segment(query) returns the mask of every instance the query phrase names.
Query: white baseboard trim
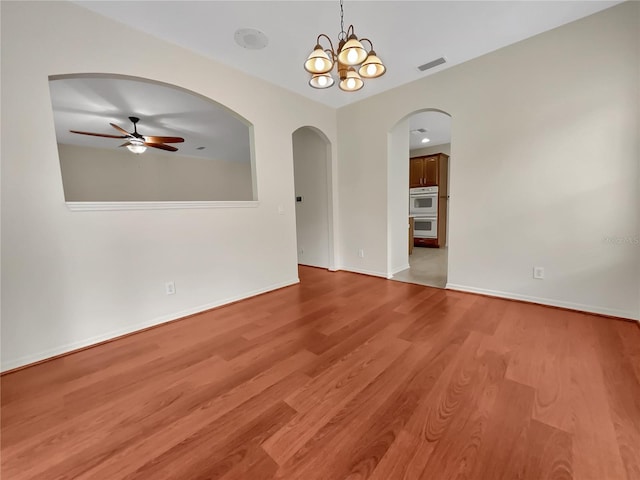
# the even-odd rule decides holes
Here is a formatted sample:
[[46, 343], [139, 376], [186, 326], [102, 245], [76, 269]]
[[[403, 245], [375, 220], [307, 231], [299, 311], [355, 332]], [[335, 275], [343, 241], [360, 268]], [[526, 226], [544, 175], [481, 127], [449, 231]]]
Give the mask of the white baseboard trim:
[[343, 266], [338, 268], [338, 270], [356, 273], [373, 276], [385, 278], [386, 280], [387, 276], [387, 272], [379, 272], [362, 269], [351, 267]]
[[330, 270], [330, 268], [326, 265], [312, 263], [308, 262], [304, 262], [298, 261], [298, 265], [305, 266], [307, 266], [315, 268], [325, 269]]
[[396, 268], [397, 269], [392, 269], [392, 271], [388, 273], [387, 278], [389, 279], [393, 278], [394, 275], [400, 272], [410, 268], [410, 265], [407, 263], [406, 265]]
[[447, 289], [464, 292], [481, 294], [496, 297], [515, 300], [519, 300], [537, 304], [563, 308], [579, 311], [592, 313], [623, 318], [631, 320], [640, 321], [638, 313], [634, 312], [603, 307], [569, 302], [546, 298], [537, 297], [509, 292], [491, 290], [457, 284], [447, 283], [445, 287]]
[[51, 348], [37, 353], [27, 355], [14, 359], [10, 359], [2, 364], [0, 371], [3, 372], [27, 365], [76, 350], [84, 348], [147, 328], [163, 324], [164, 323], [235, 302], [241, 300], [299, 283], [299, 279], [297, 278], [288, 281], [272, 285], [235, 296], [158, 317], [123, 328], [108, 332], [85, 339]]

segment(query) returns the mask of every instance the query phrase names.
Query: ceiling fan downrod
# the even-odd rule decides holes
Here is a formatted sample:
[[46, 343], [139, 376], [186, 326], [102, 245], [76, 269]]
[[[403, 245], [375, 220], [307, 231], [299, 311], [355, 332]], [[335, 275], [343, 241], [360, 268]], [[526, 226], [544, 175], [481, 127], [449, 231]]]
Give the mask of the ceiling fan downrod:
[[136, 137], [136, 138], [140, 138], [141, 136], [137, 131], [137, 123], [138, 123], [140, 119], [138, 117], [134, 117], [132, 116], [127, 118], [133, 123], [134, 127], [134, 131], [132, 135]]

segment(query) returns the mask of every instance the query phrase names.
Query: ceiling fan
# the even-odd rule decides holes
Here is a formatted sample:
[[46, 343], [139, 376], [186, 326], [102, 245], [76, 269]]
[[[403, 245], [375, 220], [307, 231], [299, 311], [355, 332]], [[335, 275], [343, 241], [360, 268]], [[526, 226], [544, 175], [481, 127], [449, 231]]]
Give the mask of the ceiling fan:
[[133, 124], [134, 128], [134, 132], [128, 132], [114, 123], [109, 124], [124, 135], [113, 135], [80, 131], [70, 130], [71, 133], [110, 138], [129, 139], [119, 147], [126, 147], [134, 153], [139, 154], [144, 152], [147, 146], [173, 152], [179, 149], [170, 145], [166, 145], [166, 143], [180, 143], [184, 142], [184, 138], [180, 137], [158, 136], [154, 136], [142, 135], [137, 132], [137, 124], [140, 119], [132, 116], [128, 118]]

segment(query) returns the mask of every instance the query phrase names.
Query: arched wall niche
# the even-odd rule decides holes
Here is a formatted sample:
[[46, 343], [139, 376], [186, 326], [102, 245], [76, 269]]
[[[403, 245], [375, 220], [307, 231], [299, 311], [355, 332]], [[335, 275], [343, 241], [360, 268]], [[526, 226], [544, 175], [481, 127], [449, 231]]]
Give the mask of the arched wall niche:
[[[254, 206], [258, 199], [253, 124], [232, 110], [210, 98], [178, 86], [146, 78], [100, 73], [80, 73], [50, 76], [49, 85], [65, 199], [70, 209], [161, 208], [214, 207], [219, 206]], [[135, 131], [141, 135], [146, 147], [143, 153], [133, 153], [129, 145], [136, 139], [127, 135]], [[163, 144], [150, 137], [166, 137]], [[130, 117], [139, 118], [135, 126]]]

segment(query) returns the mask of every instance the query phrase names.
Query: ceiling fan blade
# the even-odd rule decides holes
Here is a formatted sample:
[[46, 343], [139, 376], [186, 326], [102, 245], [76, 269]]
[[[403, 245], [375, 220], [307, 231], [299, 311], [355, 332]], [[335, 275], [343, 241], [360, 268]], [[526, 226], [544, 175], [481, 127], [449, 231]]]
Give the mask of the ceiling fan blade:
[[150, 136], [144, 135], [145, 138], [147, 142], [156, 143], [180, 143], [184, 142], [184, 138], [180, 137], [158, 136]]
[[71, 134], [72, 133], [87, 135], [100, 137], [111, 138], [127, 138], [129, 135], [124, 136], [120, 136], [104, 134], [88, 132], [70, 130]]
[[169, 145], [166, 145], [162, 143], [144, 142], [144, 145], [151, 147], [165, 150], [174, 152], [178, 150], [177, 148]]
[[114, 123], [110, 123], [111, 126], [117, 130], [124, 134], [128, 137], [129, 137], [133, 136], [128, 132]]
[[125, 147], [131, 145], [131, 142], [126, 142], [121, 145], [118, 146], [120, 147]]

